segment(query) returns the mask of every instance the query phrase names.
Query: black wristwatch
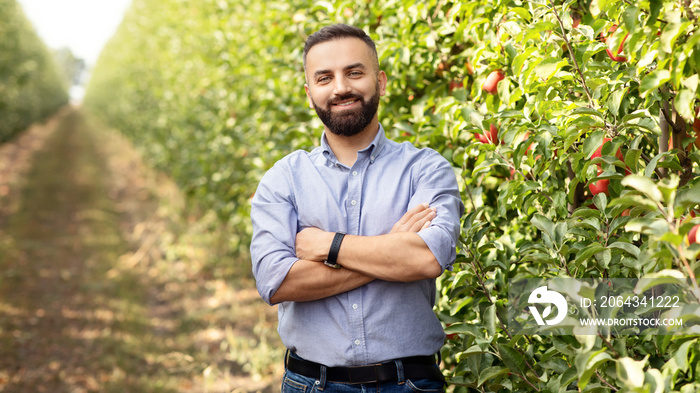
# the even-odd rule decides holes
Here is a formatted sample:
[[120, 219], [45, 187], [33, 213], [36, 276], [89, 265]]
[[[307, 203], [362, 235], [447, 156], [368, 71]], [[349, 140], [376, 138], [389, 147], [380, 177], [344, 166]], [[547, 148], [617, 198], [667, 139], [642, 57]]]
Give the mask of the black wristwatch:
[[340, 246], [345, 235], [345, 233], [337, 232], [334, 237], [330, 248], [328, 256], [324, 264], [332, 268], [337, 269], [341, 267], [337, 262], [338, 253], [339, 253]]

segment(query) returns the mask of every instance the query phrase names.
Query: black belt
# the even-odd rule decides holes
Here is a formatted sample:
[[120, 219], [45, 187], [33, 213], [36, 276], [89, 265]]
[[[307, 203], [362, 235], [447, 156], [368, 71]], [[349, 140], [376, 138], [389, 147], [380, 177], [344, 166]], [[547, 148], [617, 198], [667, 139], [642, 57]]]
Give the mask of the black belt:
[[[393, 360], [381, 363], [363, 366], [343, 367], [326, 367], [326, 381], [344, 383], [372, 383], [394, 381], [398, 381], [397, 365]], [[436, 365], [435, 356], [416, 356], [397, 359], [402, 361], [403, 367], [404, 379], [430, 379], [444, 381], [444, 377]], [[321, 379], [321, 364], [294, 357], [288, 353], [285, 362], [286, 369], [309, 378]]]

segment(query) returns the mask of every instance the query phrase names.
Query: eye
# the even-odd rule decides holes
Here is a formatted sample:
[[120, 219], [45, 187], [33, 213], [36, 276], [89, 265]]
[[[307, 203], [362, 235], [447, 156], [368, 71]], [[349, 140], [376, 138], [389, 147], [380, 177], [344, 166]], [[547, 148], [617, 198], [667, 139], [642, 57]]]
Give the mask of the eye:
[[317, 83], [322, 84], [328, 83], [329, 82], [331, 78], [328, 76], [323, 76], [319, 78], [318, 77]]
[[360, 71], [351, 71], [348, 75], [351, 77], [358, 77], [363, 75], [364, 74]]

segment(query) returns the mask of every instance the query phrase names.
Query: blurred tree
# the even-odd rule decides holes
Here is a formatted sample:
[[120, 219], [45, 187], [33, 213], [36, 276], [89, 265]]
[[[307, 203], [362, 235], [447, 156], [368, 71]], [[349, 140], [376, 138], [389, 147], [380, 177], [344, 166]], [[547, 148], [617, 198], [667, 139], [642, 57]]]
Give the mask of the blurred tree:
[[63, 47], [54, 51], [54, 57], [60, 72], [64, 78], [66, 83], [66, 87], [82, 84], [84, 74], [86, 70], [86, 64], [85, 60], [81, 58], [77, 58], [70, 48], [66, 47]]

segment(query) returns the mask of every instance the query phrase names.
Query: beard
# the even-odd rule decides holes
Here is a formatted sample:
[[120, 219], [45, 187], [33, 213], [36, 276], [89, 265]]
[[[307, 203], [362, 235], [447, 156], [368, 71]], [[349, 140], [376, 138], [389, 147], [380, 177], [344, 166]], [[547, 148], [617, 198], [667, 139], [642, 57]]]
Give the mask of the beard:
[[[379, 91], [378, 85], [375, 93], [367, 103], [362, 96], [350, 93], [330, 100], [326, 103], [327, 110], [320, 107], [311, 99], [317, 114], [325, 126], [334, 134], [347, 137], [355, 135], [363, 131], [370, 123], [377, 112], [380, 98]], [[356, 99], [362, 104], [358, 109], [344, 110], [334, 113], [331, 108], [333, 104], [352, 99]]]

